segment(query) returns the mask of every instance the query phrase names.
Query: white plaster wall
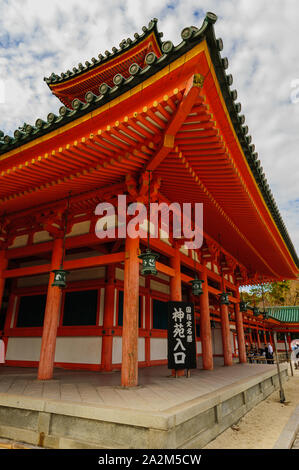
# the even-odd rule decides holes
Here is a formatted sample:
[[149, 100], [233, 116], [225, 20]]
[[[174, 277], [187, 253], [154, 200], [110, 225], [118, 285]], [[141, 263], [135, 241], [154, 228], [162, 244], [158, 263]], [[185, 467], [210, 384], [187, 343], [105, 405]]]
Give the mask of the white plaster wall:
[[138, 361], [145, 361], [145, 338], [141, 337], [143, 338], [138, 338]]
[[100, 293], [101, 297], [100, 298], [100, 306], [99, 321], [99, 325], [101, 326], [103, 325], [104, 311], [105, 292], [105, 288], [101, 288]]
[[113, 326], [116, 326], [116, 322], [117, 310], [117, 297], [118, 293], [117, 289], [115, 289], [114, 294], [114, 307], [113, 322]]
[[222, 339], [221, 332], [221, 328], [216, 326], [216, 328], [212, 328], [212, 332], [213, 346], [213, 354], [223, 354]]
[[96, 268], [83, 269], [75, 270], [70, 272], [67, 277], [67, 281], [69, 282], [85, 280], [101, 279], [105, 277], [105, 267], [94, 267]]
[[102, 337], [97, 336], [95, 337], [57, 337], [56, 343], [55, 358], [55, 362], [71, 363], [94, 364], [101, 364]]
[[154, 280], [151, 280], [150, 283], [150, 289], [167, 294], [171, 293], [170, 292], [170, 289], [168, 285], [160, 283]]
[[196, 350], [197, 348], [197, 354], [203, 353], [202, 352], [202, 345], [201, 341], [197, 341], [196, 343], [197, 347]]
[[113, 337], [113, 343], [112, 358], [112, 362], [113, 364], [117, 364], [122, 362], [122, 338], [120, 337]]
[[45, 231], [41, 231], [39, 232], [34, 233], [33, 238], [33, 243], [39, 243], [47, 241], [50, 241], [54, 239], [49, 235], [49, 232]]
[[10, 249], [15, 248], [22, 247], [26, 245], [28, 240], [28, 235], [21, 235], [16, 237], [13, 243], [9, 248]]
[[[113, 343], [112, 360], [112, 364], [117, 364], [122, 363], [122, 337], [115, 337], [117, 336], [113, 337]], [[138, 338], [138, 361], [145, 361], [145, 338]]]
[[150, 359], [153, 360], [158, 360], [167, 359], [168, 351], [168, 345], [167, 338], [151, 338], [150, 343]]
[[90, 227], [90, 221], [85, 221], [81, 222], [74, 224], [71, 231], [67, 236], [75, 236], [84, 234], [89, 233]]
[[[223, 354], [223, 348], [221, 331], [221, 327], [217, 325], [216, 324], [216, 328], [211, 328], [212, 333], [213, 349], [213, 354]], [[230, 332], [230, 338], [232, 350], [233, 354], [235, 352], [233, 336], [233, 332], [231, 330]]]
[[17, 282], [17, 286], [21, 288], [22, 287], [29, 287], [47, 285], [49, 281], [49, 275], [47, 274], [43, 274], [45, 275], [40, 275], [27, 277], [19, 278]]
[[40, 357], [41, 343], [41, 337], [9, 337], [8, 340], [8, 345], [7, 349], [6, 360], [11, 360], [34, 361], [39, 361]]
[[[120, 268], [116, 268], [115, 275], [116, 280], [124, 281], [124, 270]], [[145, 287], [145, 278], [143, 276], [139, 276], [139, 286], [144, 287]]]
[[164, 281], [169, 281], [170, 279], [170, 277], [169, 276], [164, 274], [165, 273], [157, 273], [156, 278], [166, 280]]
[[[57, 337], [56, 341], [55, 362], [74, 363], [100, 364], [101, 360], [102, 337]], [[10, 337], [8, 340], [8, 345], [6, 357], [6, 360], [35, 361], [39, 361], [40, 357], [41, 343], [41, 337]]]

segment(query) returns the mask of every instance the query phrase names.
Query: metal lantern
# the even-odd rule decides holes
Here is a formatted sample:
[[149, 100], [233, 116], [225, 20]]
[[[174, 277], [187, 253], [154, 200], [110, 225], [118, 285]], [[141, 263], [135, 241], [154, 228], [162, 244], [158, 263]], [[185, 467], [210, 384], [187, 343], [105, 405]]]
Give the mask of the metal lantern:
[[140, 254], [138, 257], [142, 260], [141, 275], [156, 275], [157, 273], [156, 264], [156, 260], [159, 256], [159, 254], [155, 253], [153, 253], [150, 249], [146, 249], [146, 251]]
[[247, 310], [247, 302], [242, 301], [239, 303], [240, 307], [240, 311], [242, 312], [246, 312]]
[[222, 292], [220, 295], [220, 303], [223, 305], [229, 305], [228, 293], [226, 292]]
[[67, 205], [67, 209], [65, 215], [65, 220], [64, 231], [63, 242], [62, 255], [61, 259], [60, 268], [52, 271], [54, 274], [54, 280], [52, 284], [52, 287], [58, 287], [62, 289], [66, 287], [66, 275], [69, 273], [63, 269], [64, 260], [65, 252], [65, 243], [67, 228], [68, 220], [68, 216], [70, 205], [70, 197], [71, 193], [70, 192]]
[[67, 271], [63, 270], [65, 269], [60, 268], [60, 269], [51, 271], [54, 273], [54, 282], [52, 283], [52, 287], [58, 287], [62, 289], [66, 287], [66, 277]]
[[203, 292], [202, 283], [205, 281], [195, 278], [194, 280], [190, 281], [190, 282], [192, 286], [192, 294], [196, 296], [203, 294]]
[[159, 258], [159, 254], [152, 252], [150, 248], [150, 196], [151, 170], [147, 170], [149, 175], [149, 179], [148, 202], [148, 217], [147, 244], [147, 248], [145, 252], [141, 253], [138, 257], [142, 260], [141, 275], [157, 275], [156, 263], [156, 259]]

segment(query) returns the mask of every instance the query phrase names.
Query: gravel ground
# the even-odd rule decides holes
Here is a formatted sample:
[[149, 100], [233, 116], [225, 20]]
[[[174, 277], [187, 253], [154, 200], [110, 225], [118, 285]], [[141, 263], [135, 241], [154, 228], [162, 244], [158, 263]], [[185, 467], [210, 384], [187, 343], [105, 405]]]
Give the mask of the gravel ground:
[[[289, 369], [289, 380], [283, 384], [286, 399], [285, 403], [280, 403], [280, 397], [279, 390], [275, 391], [266, 399], [251, 410], [237, 423], [226, 430], [215, 439], [208, 444], [204, 449], [272, 449], [296, 407], [299, 403], [299, 370], [294, 370], [294, 377], [292, 377]], [[299, 434], [295, 444], [299, 450]]]

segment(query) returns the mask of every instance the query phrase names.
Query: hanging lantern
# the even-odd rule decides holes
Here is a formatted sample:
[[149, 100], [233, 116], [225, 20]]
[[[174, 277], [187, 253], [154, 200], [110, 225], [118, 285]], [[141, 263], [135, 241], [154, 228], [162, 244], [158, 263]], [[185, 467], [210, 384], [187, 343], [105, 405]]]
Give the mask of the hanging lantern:
[[246, 312], [247, 310], [247, 302], [242, 301], [239, 303], [240, 307], [240, 312]]
[[53, 270], [54, 276], [54, 280], [52, 284], [52, 287], [58, 287], [62, 289], [66, 287], [66, 275], [69, 273], [63, 269], [64, 260], [65, 252], [65, 243], [67, 228], [68, 216], [70, 204], [70, 193], [69, 195], [66, 214], [65, 215], [65, 220], [64, 233], [63, 240], [62, 257], [60, 267], [58, 270]]
[[145, 252], [141, 253], [138, 257], [142, 260], [141, 275], [157, 275], [156, 262], [156, 260], [159, 256], [159, 254], [152, 252], [150, 248], [150, 240], [149, 242], [150, 236], [150, 192], [151, 174], [151, 170], [147, 170], [149, 175], [149, 179], [148, 202], [148, 221], [147, 248]]
[[52, 284], [52, 287], [58, 287], [62, 289], [66, 287], [66, 274], [69, 272], [65, 271], [62, 267], [60, 269], [51, 271], [54, 273], [54, 280]]
[[220, 295], [220, 303], [223, 305], [229, 305], [228, 293], [226, 292], [222, 292]]
[[216, 326], [216, 324], [214, 320], [211, 320], [211, 328], [215, 328]]
[[142, 260], [141, 275], [157, 275], [156, 262], [156, 260], [159, 256], [159, 254], [152, 252], [148, 247], [145, 252], [141, 253], [138, 257]]
[[196, 296], [204, 294], [203, 293], [202, 283], [205, 281], [195, 278], [194, 280], [190, 281], [190, 282], [192, 286], [192, 294]]

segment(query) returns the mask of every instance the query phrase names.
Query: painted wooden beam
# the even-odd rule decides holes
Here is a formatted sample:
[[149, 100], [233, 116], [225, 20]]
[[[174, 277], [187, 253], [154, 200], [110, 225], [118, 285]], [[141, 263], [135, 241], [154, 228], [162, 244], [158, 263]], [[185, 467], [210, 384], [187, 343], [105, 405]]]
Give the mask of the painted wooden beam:
[[197, 79], [198, 74], [191, 75], [192, 76], [187, 84], [183, 97], [168, 127], [165, 131], [163, 141], [159, 149], [146, 165], [146, 170], [154, 171], [167, 156], [174, 147], [174, 141], [176, 134], [194, 105], [198, 100], [200, 96], [200, 92], [201, 86], [198, 86]]

